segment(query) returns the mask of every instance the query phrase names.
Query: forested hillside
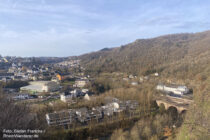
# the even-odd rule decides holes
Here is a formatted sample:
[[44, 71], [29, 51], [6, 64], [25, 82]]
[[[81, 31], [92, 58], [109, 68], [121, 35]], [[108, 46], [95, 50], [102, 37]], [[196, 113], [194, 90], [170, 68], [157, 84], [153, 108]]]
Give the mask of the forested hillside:
[[[192, 140], [196, 140], [200, 139], [205, 140], [210, 138], [210, 65], [210, 30], [205, 32], [190, 34], [178, 34], [162, 36], [150, 39], [139, 39], [132, 43], [116, 48], [108, 49], [104, 49], [100, 51], [87, 54], [80, 56], [82, 64], [86, 69], [88, 73], [97, 74], [104, 72], [114, 72], [118, 71], [139, 76], [146, 75], [156, 72], [160, 73], [162, 79], [172, 79], [191, 86], [193, 89], [193, 94], [194, 104], [187, 113], [183, 124], [176, 134], [173, 138], [179, 140], [183, 139]], [[141, 139], [142, 131], [138, 130], [140, 122], [134, 126], [132, 130], [126, 131], [120, 130], [116, 130], [116, 133], [113, 133], [113, 139], [131, 139], [135, 136]], [[148, 131], [153, 132], [152, 128], [148, 128]], [[148, 136], [147, 139], [152, 138]], [[153, 139], [157, 139], [154, 136]]]
[[151, 72], [158, 71], [160, 72], [167, 68], [167, 64], [170, 64], [181, 61], [184, 61], [189, 64], [202, 60], [207, 62], [210, 55], [210, 31], [206, 32], [199, 33], [193, 34], [180, 34], [168, 35], [150, 39], [139, 39], [132, 43], [116, 48], [108, 49], [104, 49], [100, 51], [87, 54], [80, 56], [82, 63], [86, 66], [87, 70], [91, 71], [100, 72], [108, 72], [119, 71], [131, 73], [138, 75], [141, 74], [148, 74]]

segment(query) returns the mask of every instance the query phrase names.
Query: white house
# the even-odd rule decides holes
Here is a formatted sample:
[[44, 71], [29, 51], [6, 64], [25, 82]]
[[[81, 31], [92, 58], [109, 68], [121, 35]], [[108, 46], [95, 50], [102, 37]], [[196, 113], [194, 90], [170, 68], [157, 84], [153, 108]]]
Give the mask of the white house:
[[69, 92], [72, 94], [72, 97], [76, 97], [80, 95], [79, 94], [82, 92], [80, 90], [76, 89], [73, 90]]
[[135, 77], [133, 75], [129, 75], [129, 78], [132, 79]]
[[139, 80], [141, 82], [145, 81], [144, 80], [143, 77], [140, 77]]
[[67, 102], [71, 100], [72, 99], [72, 95], [70, 94], [66, 94], [64, 93], [60, 95], [60, 100], [64, 102]]
[[131, 85], [136, 86], [139, 84], [136, 82], [131, 82]]
[[89, 95], [87, 94], [85, 94], [84, 99], [89, 101], [90, 99]]
[[123, 78], [124, 81], [129, 81], [129, 78]]
[[154, 73], [154, 76], [158, 77], [159, 75], [159, 73]]
[[90, 91], [87, 89], [82, 89], [81, 91], [84, 93], [88, 93]]

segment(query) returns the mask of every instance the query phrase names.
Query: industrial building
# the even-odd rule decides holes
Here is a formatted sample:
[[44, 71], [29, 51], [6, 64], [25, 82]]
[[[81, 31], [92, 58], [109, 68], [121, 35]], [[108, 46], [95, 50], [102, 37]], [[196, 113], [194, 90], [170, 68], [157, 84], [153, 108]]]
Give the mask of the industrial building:
[[32, 93], [43, 92], [51, 92], [56, 91], [60, 88], [59, 87], [58, 83], [51, 81], [32, 81], [34, 82], [30, 82], [30, 85], [22, 87], [20, 89], [22, 92], [25, 91]]
[[164, 91], [168, 93], [172, 93], [176, 95], [183, 95], [189, 93], [189, 89], [185, 86], [170, 85], [164, 85], [161, 84], [157, 85], [156, 89], [159, 90]]

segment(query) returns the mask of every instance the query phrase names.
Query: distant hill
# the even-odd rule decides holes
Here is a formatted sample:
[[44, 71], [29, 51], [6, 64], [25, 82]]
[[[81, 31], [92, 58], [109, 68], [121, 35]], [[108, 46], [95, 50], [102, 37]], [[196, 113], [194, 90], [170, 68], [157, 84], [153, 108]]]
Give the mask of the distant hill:
[[104, 48], [99, 51], [111, 51], [113, 49], [109, 48]]
[[205, 32], [198, 33], [192, 34], [177, 34], [167, 35], [149, 39], [139, 39], [132, 43], [115, 48], [109, 49], [105, 48], [97, 52], [90, 53], [79, 56], [83, 65], [91, 72], [108, 72], [119, 71], [123, 72], [132, 73], [138, 75], [144, 74], [145, 75], [156, 71], [160, 72], [164, 70], [172, 64], [179, 63], [187, 62], [187, 64], [191, 64], [196, 63], [201, 60], [209, 62], [210, 52], [210, 30]]

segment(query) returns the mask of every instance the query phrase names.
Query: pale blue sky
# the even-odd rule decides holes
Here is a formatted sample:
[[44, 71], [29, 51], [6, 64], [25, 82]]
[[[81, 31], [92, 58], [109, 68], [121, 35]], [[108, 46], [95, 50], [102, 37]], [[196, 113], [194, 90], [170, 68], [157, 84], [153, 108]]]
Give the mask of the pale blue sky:
[[142, 38], [148, 38], [171, 33], [198, 32], [208, 30], [210, 29], [210, 0], [0, 0], [0, 55], [25, 56], [67, 56], [78, 55], [89, 52], [99, 50], [106, 47], [116, 47], [136, 40]]

